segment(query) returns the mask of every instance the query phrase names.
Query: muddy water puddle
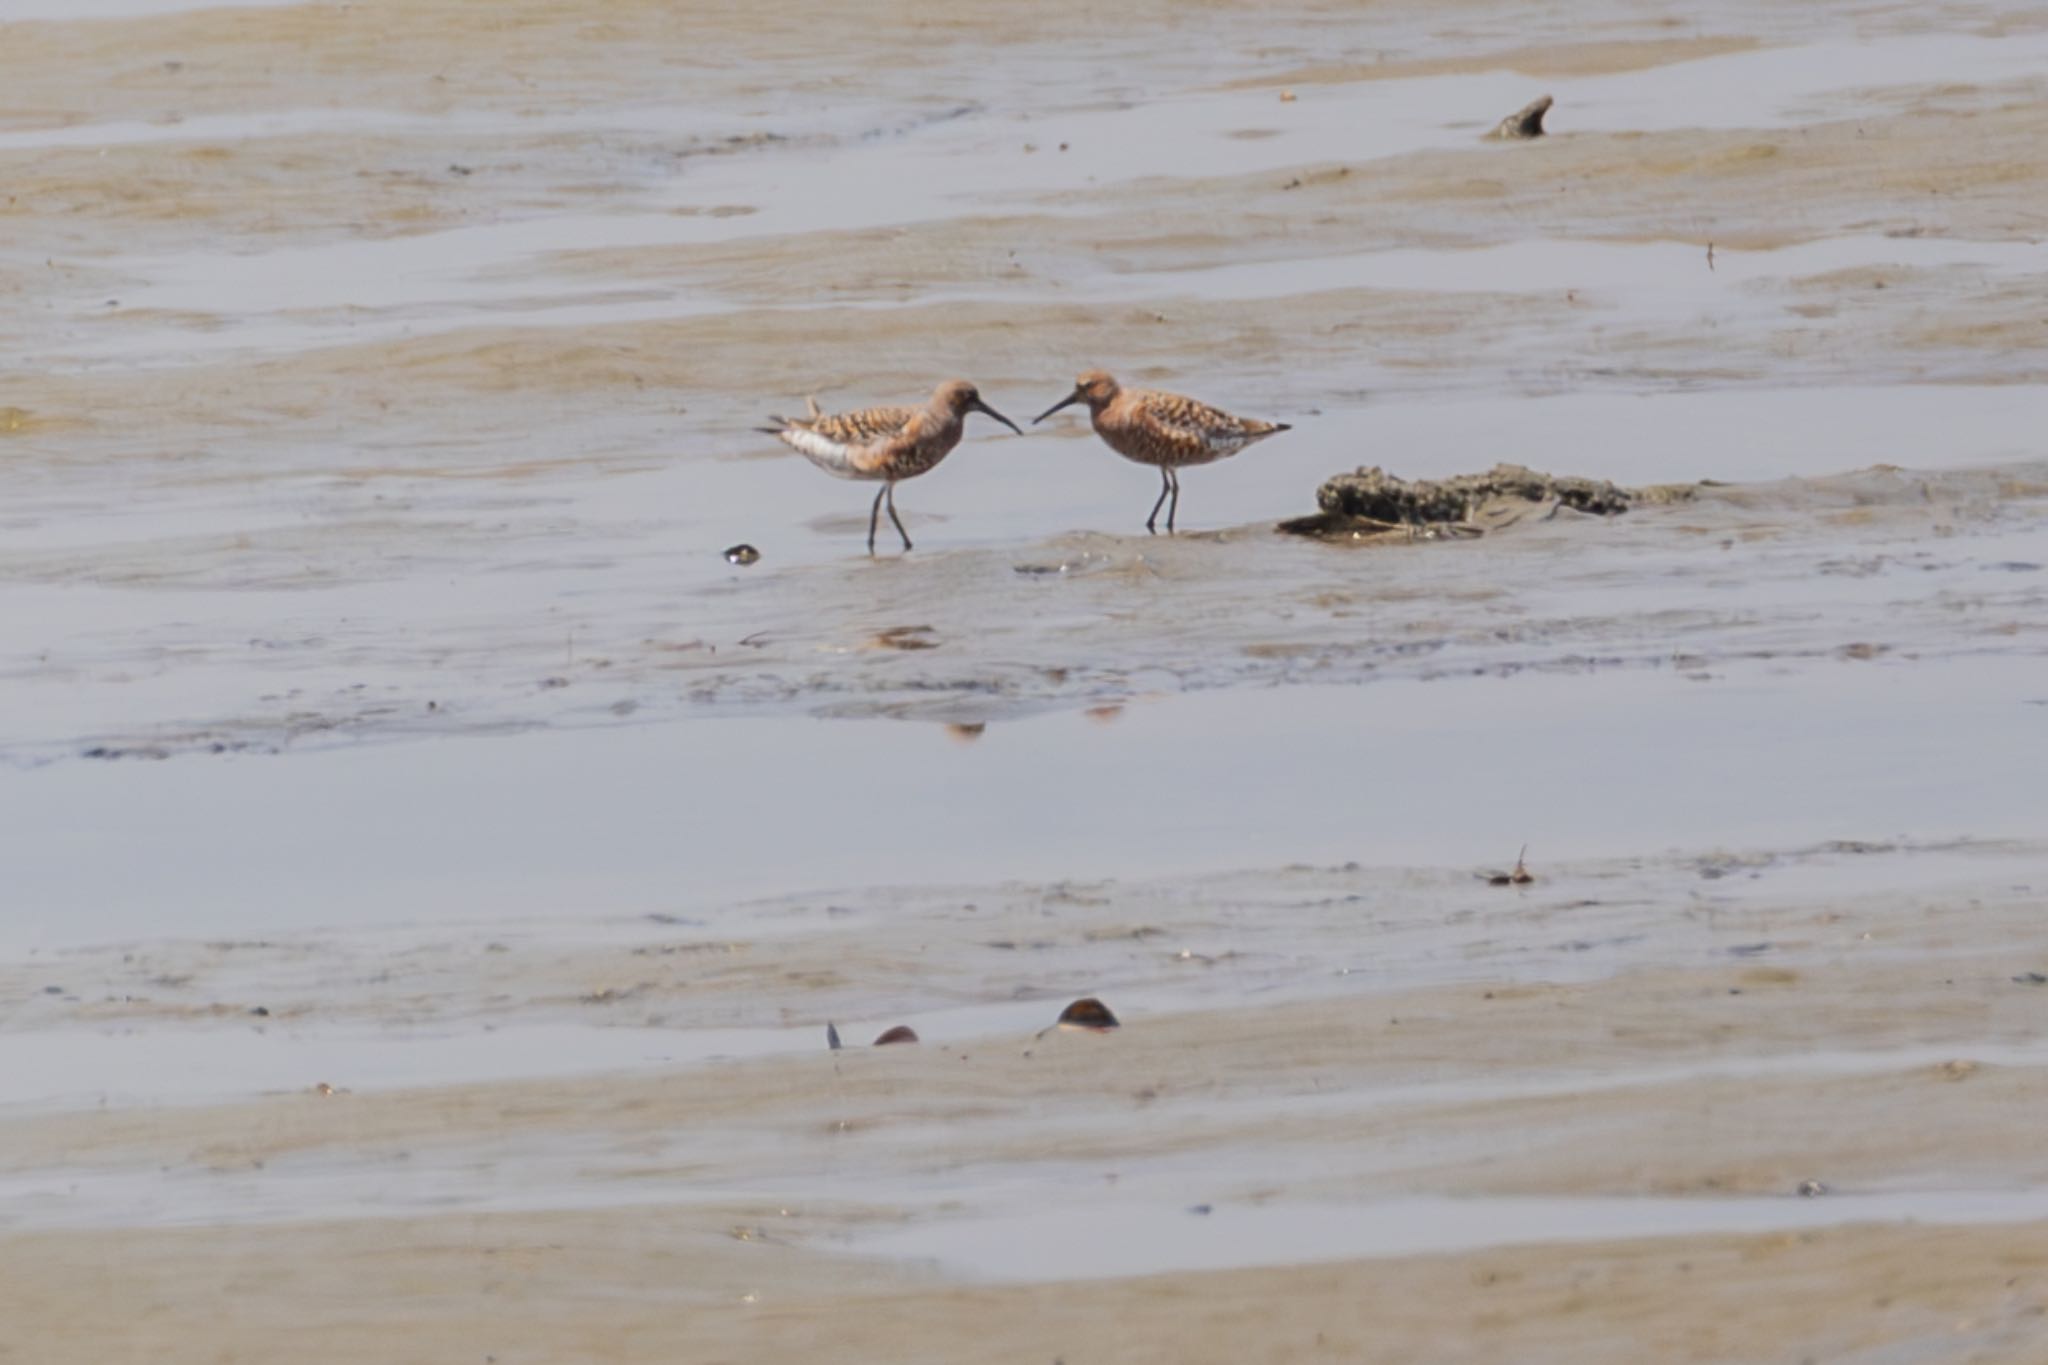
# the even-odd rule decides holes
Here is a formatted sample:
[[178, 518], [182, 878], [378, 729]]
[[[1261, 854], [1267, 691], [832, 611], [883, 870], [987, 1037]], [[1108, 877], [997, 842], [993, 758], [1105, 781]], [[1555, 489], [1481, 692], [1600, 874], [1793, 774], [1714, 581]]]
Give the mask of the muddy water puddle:
[[1855, 1195], [1823, 1199], [1673, 1200], [1411, 1199], [1357, 1207], [1213, 1207], [1094, 1209], [927, 1226], [855, 1240], [854, 1245], [868, 1253], [936, 1260], [945, 1269], [987, 1280], [1084, 1279], [1335, 1260], [1433, 1255], [1507, 1246], [1791, 1232], [1856, 1224], [1909, 1222], [1945, 1226], [2032, 1222], [2048, 1216], [2048, 1190], [1994, 1190]]
[[[17, 831], [15, 941], [52, 943], [382, 922], [513, 920], [586, 908], [595, 915], [686, 911], [691, 897], [787, 890], [792, 839], [801, 849], [803, 883], [818, 887], [1213, 870], [1283, 860], [1439, 864], [1508, 854], [1525, 841], [1552, 858], [1696, 845], [1704, 830], [1736, 847], [1827, 839], [2032, 834], [2034, 775], [2047, 745], [2036, 660], [1983, 657], [1912, 665], [1846, 661], [1783, 672], [1755, 664], [1703, 683], [1671, 671], [1618, 671], [1215, 692], [1128, 705], [1111, 718], [1065, 712], [962, 734], [940, 723], [742, 719], [328, 749], [294, 757], [67, 763], [8, 777], [0, 796]], [[108, 825], [134, 831], [117, 853], [95, 852]]]

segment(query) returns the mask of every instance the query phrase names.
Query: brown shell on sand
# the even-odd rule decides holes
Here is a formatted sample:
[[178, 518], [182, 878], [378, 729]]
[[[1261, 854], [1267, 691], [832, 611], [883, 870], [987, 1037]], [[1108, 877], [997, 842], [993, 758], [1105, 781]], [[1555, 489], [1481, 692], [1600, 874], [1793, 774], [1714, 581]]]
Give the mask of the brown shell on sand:
[[1056, 1022], [1060, 1028], [1103, 1032], [1115, 1029], [1120, 1026], [1118, 1019], [1098, 998], [1086, 997], [1074, 1001], [1063, 1010]]
[[921, 1041], [915, 1031], [908, 1026], [900, 1025], [889, 1029], [875, 1039], [873, 1046], [881, 1046], [897, 1044], [914, 1044]]

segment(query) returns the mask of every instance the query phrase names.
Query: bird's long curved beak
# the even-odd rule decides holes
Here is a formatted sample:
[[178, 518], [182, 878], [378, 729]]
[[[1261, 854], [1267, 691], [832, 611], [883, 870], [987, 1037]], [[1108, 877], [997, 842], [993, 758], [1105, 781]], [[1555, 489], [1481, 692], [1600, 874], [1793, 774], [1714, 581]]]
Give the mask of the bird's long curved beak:
[[1034, 419], [1034, 425], [1045, 420], [1056, 412], [1075, 403], [1083, 401], [1085, 396], [1080, 388], [1076, 387], [1067, 397], [1058, 402]]
[[1012, 421], [985, 403], [977, 399], [971, 405], [973, 409], [991, 417], [1008, 427], [1017, 434], [1023, 434], [1020, 428]]

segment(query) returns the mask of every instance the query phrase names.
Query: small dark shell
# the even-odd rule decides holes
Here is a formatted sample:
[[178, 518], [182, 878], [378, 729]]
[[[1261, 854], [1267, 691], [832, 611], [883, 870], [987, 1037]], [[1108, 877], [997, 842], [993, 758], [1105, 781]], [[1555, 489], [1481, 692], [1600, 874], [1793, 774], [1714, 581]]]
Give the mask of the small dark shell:
[[920, 1041], [915, 1031], [907, 1025], [899, 1025], [889, 1029], [875, 1039], [874, 1047], [896, 1044], [914, 1044]]
[[761, 558], [761, 551], [749, 544], [741, 543], [724, 550], [724, 557], [731, 564], [742, 566], [751, 565]]
[[1118, 1019], [1099, 999], [1088, 997], [1071, 1002], [1060, 1015], [1056, 1023], [1063, 1028], [1107, 1031], [1120, 1027]]

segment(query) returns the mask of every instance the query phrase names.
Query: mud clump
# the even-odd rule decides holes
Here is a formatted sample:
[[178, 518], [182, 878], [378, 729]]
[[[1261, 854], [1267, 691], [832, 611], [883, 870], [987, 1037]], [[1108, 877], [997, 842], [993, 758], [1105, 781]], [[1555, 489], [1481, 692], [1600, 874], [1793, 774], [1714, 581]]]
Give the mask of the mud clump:
[[1626, 512], [1632, 505], [1684, 501], [1694, 495], [1691, 486], [1673, 485], [1631, 490], [1602, 480], [1544, 474], [1518, 465], [1501, 464], [1484, 473], [1455, 476], [1444, 480], [1403, 480], [1375, 466], [1331, 477], [1318, 490], [1319, 513], [1279, 523], [1282, 532], [1326, 539], [1360, 539], [1383, 536], [1418, 538], [1482, 535], [1533, 516], [1547, 520], [1562, 509], [1588, 515], [1611, 516]]
[[1501, 120], [1499, 124], [1485, 136], [1490, 140], [1521, 141], [1545, 136], [1544, 119], [1553, 105], [1553, 98], [1546, 93], [1514, 113]]

